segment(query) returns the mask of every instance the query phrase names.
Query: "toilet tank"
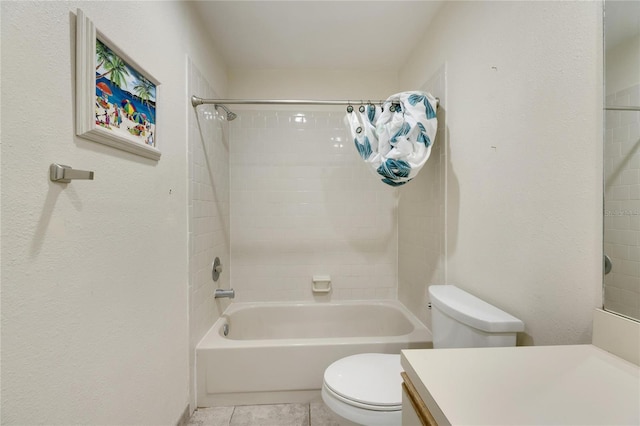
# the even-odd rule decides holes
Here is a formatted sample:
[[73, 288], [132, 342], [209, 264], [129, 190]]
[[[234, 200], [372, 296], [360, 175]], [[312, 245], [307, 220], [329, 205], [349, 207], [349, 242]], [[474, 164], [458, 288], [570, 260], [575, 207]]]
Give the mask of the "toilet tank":
[[524, 331], [524, 322], [453, 285], [434, 285], [429, 287], [432, 310], [432, 331], [434, 348], [494, 347], [507, 346], [515, 346], [517, 332]]

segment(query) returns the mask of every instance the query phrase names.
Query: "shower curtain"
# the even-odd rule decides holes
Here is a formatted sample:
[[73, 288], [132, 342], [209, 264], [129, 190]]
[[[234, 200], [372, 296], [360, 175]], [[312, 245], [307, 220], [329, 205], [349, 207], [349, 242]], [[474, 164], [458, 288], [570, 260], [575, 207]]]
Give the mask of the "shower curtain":
[[382, 106], [369, 105], [361, 105], [356, 109], [348, 107], [346, 119], [359, 154], [381, 179], [385, 183], [392, 186], [404, 185], [415, 177], [428, 159], [437, 130], [437, 99], [427, 92], [412, 91], [398, 93], [388, 98]]

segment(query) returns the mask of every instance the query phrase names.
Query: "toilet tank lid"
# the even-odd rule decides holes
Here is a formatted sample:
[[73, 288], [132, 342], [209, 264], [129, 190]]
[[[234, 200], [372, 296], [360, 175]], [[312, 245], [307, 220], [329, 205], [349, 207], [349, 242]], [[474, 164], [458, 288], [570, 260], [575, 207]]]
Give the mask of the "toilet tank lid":
[[432, 306], [440, 310], [444, 313], [467, 325], [481, 330], [487, 332], [515, 332], [524, 331], [524, 323], [520, 320], [509, 314], [453, 285], [433, 285], [429, 287], [429, 292]]

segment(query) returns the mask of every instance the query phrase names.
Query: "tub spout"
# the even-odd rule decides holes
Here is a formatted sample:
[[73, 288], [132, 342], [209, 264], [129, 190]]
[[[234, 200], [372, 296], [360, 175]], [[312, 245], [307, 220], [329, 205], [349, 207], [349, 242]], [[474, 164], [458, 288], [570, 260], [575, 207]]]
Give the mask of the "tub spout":
[[215, 289], [214, 298], [229, 298], [233, 299], [235, 297], [235, 293], [233, 289]]

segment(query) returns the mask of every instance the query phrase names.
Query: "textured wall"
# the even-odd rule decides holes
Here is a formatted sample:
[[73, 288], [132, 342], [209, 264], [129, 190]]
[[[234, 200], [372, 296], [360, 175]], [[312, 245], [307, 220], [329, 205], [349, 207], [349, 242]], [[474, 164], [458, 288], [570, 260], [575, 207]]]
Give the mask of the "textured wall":
[[[193, 57], [217, 89], [225, 84], [225, 74], [189, 5], [179, 2], [2, 2], [2, 424], [175, 424], [188, 403], [188, 323], [187, 194], [186, 55]], [[163, 155], [159, 163], [74, 136], [75, 7], [81, 7], [97, 27], [160, 81], [157, 144]], [[53, 161], [95, 171], [95, 181], [75, 181], [66, 185], [49, 182], [48, 167]]]
[[447, 121], [449, 141], [447, 180], [447, 273], [449, 281], [522, 319], [527, 327], [519, 343], [540, 344], [590, 343], [593, 308], [601, 305], [602, 222], [602, 4], [598, 2], [446, 2], [400, 72], [401, 88], [418, 87], [446, 63], [447, 71]]

